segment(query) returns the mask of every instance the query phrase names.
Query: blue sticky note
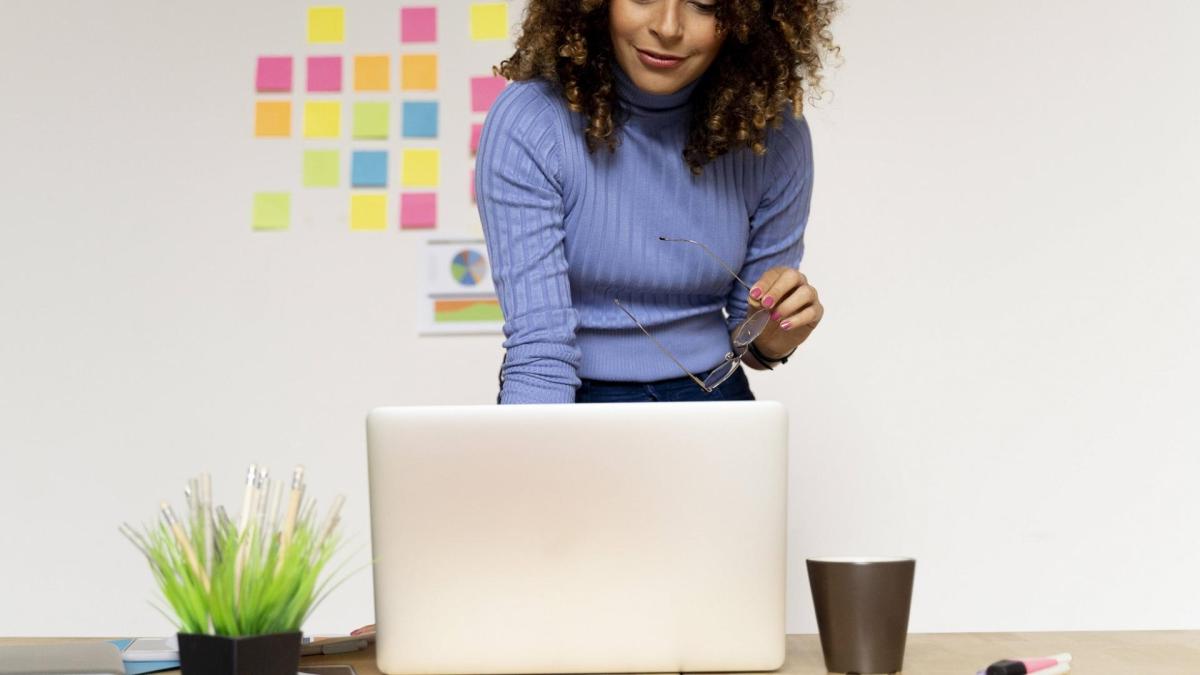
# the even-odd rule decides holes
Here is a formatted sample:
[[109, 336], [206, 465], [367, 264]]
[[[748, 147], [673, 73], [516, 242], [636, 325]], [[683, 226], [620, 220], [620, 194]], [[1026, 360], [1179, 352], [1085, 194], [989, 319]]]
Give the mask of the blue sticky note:
[[402, 135], [408, 138], [436, 138], [438, 134], [438, 102], [405, 101], [403, 105], [402, 118], [403, 122]]
[[386, 187], [388, 178], [388, 151], [354, 151], [352, 155], [351, 168], [351, 186], [356, 187]]

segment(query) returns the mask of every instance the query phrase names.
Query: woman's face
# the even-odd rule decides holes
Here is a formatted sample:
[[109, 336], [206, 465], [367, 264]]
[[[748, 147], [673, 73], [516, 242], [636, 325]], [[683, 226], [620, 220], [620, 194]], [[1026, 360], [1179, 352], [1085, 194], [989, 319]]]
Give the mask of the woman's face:
[[715, 59], [724, 41], [724, 36], [716, 31], [715, 11], [719, 0], [610, 0], [610, 33], [617, 62], [640, 90], [655, 94], [674, 93], [699, 78]]

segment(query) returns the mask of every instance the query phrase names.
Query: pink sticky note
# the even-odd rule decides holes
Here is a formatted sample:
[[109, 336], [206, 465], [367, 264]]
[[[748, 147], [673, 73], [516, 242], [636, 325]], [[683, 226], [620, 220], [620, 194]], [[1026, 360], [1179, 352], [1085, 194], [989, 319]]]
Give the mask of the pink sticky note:
[[506, 85], [506, 79], [500, 76], [491, 76], [487, 77], [471, 77], [471, 106], [473, 112], [487, 112], [494, 101]]
[[470, 152], [473, 154], [477, 153], [482, 131], [482, 124], [472, 124], [470, 143]]
[[400, 24], [401, 42], [406, 43], [433, 42], [437, 41], [437, 29], [436, 22], [437, 16], [435, 7], [410, 7], [400, 9]]
[[312, 92], [339, 92], [342, 88], [342, 56], [310, 56], [307, 60], [307, 91]]
[[256, 90], [260, 92], [290, 92], [292, 88], [292, 56], [262, 56], [258, 58], [256, 76]]
[[403, 193], [401, 196], [400, 223], [402, 229], [421, 228], [435, 228], [437, 207], [436, 193]]

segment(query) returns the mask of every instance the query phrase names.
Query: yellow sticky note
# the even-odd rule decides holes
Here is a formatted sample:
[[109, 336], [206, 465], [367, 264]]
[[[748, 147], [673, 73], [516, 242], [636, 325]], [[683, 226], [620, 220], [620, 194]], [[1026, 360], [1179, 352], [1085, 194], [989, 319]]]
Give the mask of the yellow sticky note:
[[402, 186], [407, 187], [437, 187], [440, 181], [439, 176], [440, 152], [436, 149], [404, 149], [402, 156]]
[[383, 194], [352, 194], [351, 199], [350, 219], [352, 230], [363, 231], [376, 231], [385, 230], [387, 226], [387, 197]]
[[291, 101], [257, 101], [255, 108], [255, 137], [287, 137], [291, 135]]
[[402, 54], [401, 59], [401, 89], [409, 91], [414, 90], [436, 90], [438, 81], [437, 72], [437, 54]]
[[354, 91], [389, 91], [389, 55], [362, 55], [354, 57]]
[[472, 40], [502, 40], [508, 38], [508, 3], [503, 2], [495, 3], [472, 3], [470, 10], [470, 32]]
[[308, 42], [313, 43], [342, 43], [344, 39], [344, 8], [340, 6], [315, 6], [308, 9]]
[[309, 138], [336, 138], [340, 136], [341, 126], [341, 103], [337, 101], [306, 101], [304, 108], [304, 137]]

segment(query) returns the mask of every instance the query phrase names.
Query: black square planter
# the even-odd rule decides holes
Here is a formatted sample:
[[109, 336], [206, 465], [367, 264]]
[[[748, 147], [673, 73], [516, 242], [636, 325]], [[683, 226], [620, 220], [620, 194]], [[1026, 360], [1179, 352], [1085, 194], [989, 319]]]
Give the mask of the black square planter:
[[296, 675], [299, 665], [301, 632], [292, 632], [266, 635], [233, 638], [220, 636], [181, 633], [177, 634], [182, 675]]

